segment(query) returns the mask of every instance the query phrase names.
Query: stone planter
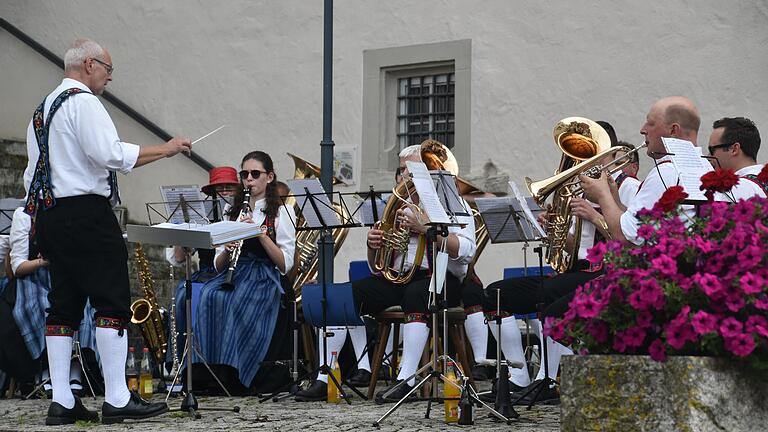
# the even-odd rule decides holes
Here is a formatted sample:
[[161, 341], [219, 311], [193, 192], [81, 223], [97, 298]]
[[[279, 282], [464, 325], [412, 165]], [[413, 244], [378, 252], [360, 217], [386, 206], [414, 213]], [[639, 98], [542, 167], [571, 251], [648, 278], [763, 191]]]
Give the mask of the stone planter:
[[647, 356], [591, 355], [562, 357], [561, 410], [561, 431], [760, 431], [768, 429], [768, 374], [747, 373], [722, 360], [705, 357], [669, 357], [665, 363], [655, 362]]

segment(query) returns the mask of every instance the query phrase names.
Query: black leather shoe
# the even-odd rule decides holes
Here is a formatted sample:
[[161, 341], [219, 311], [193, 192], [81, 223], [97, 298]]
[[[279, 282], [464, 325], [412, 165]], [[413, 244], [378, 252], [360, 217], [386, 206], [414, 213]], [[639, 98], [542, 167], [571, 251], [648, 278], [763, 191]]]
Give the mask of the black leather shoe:
[[496, 376], [496, 370], [493, 366], [477, 365], [472, 369], [472, 376], [475, 381], [485, 381], [490, 380]]
[[127, 405], [121, 408], [117, 408], [106, 402], [103, 403], [102, 410], [102, 423], [105, 424], [119, 423], [126, 419], [145, 419], [159, 415], [168, 411], [168, 407], [166, 403], [151, 403], [143, 399], [135, 392], [131, 391], [131, 396]]
[[[523, 390], [512, 394], [512, 401], [514, 405], [529, 405], [534, 399], [532, 398], [536, 397], [534, 404], [552, 405], [556, 405], [560, 403], [560, 396], [558, 390], [555, 385], [546, 386], [539, 393], [539, 388], [534, 389], [534, 386], [539, 386], [542, 380], [536, 380]], [[532, 389], [532, 391], [527, 391]]]
[[[376, 393], [375, 402], [378, 404], [390, 403], [397, 402], [405, 396], [414, 388], [406, 383], [404, 383], [398, 387], [391, 393], [385, 397], [385, 393], [389, 392], [392, 388], [396, 386], [402, 382], [402, 379], [394, 382], [392, 386], [380, 391]], [[411, 397], [415, 397], [413, 394]]]
[[[484, 402], [495, 402], [496, 399], [497, 379], [494, 377], [492, 387], [490, 393], [485, 393], [480, 395], [478, 398]], [[516, 392], [520, 392], [525, 390], [526, 388], [517, 385], [510, 381], [509, 383], [510, 395], [512, 395]], [[514, 401], [514, 396], [510, 396], [513, 398]]]
[[99, 417], [97, 412], [86, 409], [79, 398], [75, 396], [75, 404], [72, 409], [68, 409], [56, 402], [52, 402], [49, 407], [46, 419], [46, 425], [56, 425], [73, 424], [79, 420], [98, 422]]
[[307, 389], [299, 391], [295, 394], [295, 400], [300, 402], [311, 401], [322, 401], [327, 399], [327, 385], [324, 381], [316, 380]]
[[346, 381], [351, 385], [355, 387], [367, 387], [371, 380], [371, 372], [363, 369], [358, 369], [356, 373]]

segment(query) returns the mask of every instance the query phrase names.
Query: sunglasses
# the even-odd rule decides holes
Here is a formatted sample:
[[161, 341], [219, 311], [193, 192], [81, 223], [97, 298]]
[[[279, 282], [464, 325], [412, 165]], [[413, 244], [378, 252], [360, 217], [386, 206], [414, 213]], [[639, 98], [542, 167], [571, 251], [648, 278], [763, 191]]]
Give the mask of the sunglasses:
[[721, 148], [725, 148], [733, 146], [736, 142], [732, 142], [728, 143], [724, 143], [712, 146], [709, 146], [708, 149], [710, 155], [713, 155], [716, 149]]
[[254, 179], [258, 179], [261, 175], [262, 174], [266, 174], [269, 172], [257, 170], [240, 170], [239, 175], [242, 180], [246, 180], [250, 173], [250, 176]]

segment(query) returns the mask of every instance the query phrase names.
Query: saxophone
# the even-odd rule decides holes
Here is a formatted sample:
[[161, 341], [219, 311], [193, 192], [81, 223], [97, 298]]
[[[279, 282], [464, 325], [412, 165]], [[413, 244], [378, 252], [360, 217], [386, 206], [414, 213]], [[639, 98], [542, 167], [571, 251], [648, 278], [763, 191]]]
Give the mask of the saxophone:
[[153, 280], [148, 261], [145, 255], [141, 244], [137, 242], [135, 250], [135, 258], [138, 269], [138, 278], [143, 293], [143, 297], [133, 302], [130, 307], [132, 313], [131, 322], [135, 324], [139, 325], [147, 347], [153, 354], [157, 365], [164, 364], [168, 346], [163, 315], [165, 313], [158, 306], [156, 299]]

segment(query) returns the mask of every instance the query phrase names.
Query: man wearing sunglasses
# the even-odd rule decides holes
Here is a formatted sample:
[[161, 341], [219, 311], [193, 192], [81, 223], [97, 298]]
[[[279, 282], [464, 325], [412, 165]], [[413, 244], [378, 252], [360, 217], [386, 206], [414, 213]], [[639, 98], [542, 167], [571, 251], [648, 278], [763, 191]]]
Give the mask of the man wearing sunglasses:
[[95, 308], [96, 338], [105, 384], [105, 400], [102, 406], [102, 422], [108, 423], [120, 422], [124, 419], [147, 418], [168, 411], [165, 403], [150, 404], [128, 390], [125, 379], [125, 365], [128, 348], [127, 320], [131, 317], [129, 280], [127, 265], [128, 254], [121, 230], [112, 212], [111, 203], [119, 200], [116, 172], [127, 173], [134, 168], [183, 152], [192, 151], [189, 139], [176, 137], [163, 144], [143, 147], [121, 141], [114, 124], [98, 97], [112, 79], [113, 68], [110, 53], [94, 41], [79, 38], [64, 54], [64, 79], [37, 108], [27, 130], [28, 165], [24, 174], [25, 187], [28, 193], [24, 211], [34, 217], [35, 236], [41, 253], [49, 262], [52, 285], [49, 295], [50, 306], [46, 324], [46, 344], [53, 395], [46, 420], [48, 425], [71, 424], [79, 420], [98, 420], [98, 414], [85, 408], [81, 401], [72, 394], [69, 383], [72, 336], [81, 321], [86, 300]]
[[[708, 148], [709, 154], [717, 159], [717, 161], [711, 161], [715, 167], [734, 171], [740, 178], [739, 183], [733, 187], [730, 193], [734, 199], [747, 199], [753, 196], [765, 197], [768, 192], [768, 185], [760, 182], [757, 177], [763, 167], [756, 162], [761, 140], [757, 127], [751, 120], [743, 117], [737, 117], [731, 118], [725, 117], [714, 122]], [[730, 201], [730, 199], [724, 196], [716, 196], [717, 199]]]

